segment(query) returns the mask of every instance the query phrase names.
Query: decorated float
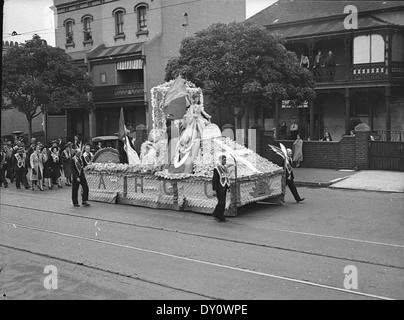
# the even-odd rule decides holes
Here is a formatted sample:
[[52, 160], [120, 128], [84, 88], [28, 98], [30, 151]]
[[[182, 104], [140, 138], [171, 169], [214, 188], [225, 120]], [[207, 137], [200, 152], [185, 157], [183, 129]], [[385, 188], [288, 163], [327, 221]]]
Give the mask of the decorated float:
[[[151, 89], [152, 105], [152, 127], [147, 140], [142, 145], [139, 160], [130, 164], [119, 163], [110, 157], [104, 157], [109, 161], [95, 162], [85, 167], [86, 175], [90, 191], [89, 200], [149, 207], [188, 211], [211, 214], [218, 201], [212, 191], [213, 170], [220, 155], [226, 155], [229, 171], [231, 186], [226, 199], [226, 216], [237, 216], [237, 208], [253, 202], [266, 200], [281, 205], [284, 196], [285, 184], [283, 168], [271, 162], [249, 149], [227, 137], [223, 136], [219, 128], [210, 122], [210, 117], [203, 108], [203, 94], [201, 89], [180, 77]], [[184, 117], [167, 123], [167, 106], [174, 100], [182, 97], [186, 99], [187, 105]]]

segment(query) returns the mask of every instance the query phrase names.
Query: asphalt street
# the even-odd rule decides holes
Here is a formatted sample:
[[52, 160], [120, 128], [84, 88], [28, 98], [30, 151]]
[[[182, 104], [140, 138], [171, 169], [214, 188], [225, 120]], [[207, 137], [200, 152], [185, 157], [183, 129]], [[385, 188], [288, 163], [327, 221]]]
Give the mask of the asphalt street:
[[[13, 185], [7, 189], [1, 188], [0, 235], [0, 299], [233, 299], [240, 300], [263, 299], [404, 299], [404, 246], [403, 221], [404, 194], [300, 187], [299, 191], [306, 201], [296, 205], [288, 190], [283, 206], [260, 203], [244, 207], [237, 217], [232, 218], [226, 223], [217, 223], [208, 215], [93, 202], [89, 208], [74, 208], [71, 204], [69, 188], [44, 191], [16, 190]], [[58, 289], [48, 290], [44, 286], [44, 268], [49, 265], [57, 267]], [[346, 288], [344, 268], [353, 265], [357, 271], [358, 288]]]

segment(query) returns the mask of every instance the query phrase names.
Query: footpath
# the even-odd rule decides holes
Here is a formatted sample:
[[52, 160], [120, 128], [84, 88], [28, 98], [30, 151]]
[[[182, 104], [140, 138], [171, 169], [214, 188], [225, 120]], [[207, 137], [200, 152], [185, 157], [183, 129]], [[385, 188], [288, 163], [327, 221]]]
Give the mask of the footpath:
[[326, 187], [342, 189], [359, 190], [373, 191], [392, 192], [399, 192], [404, 193], [404, 172], [381, 171], [371, 170], [358, 171], [325, 169], [313, 168], [300, 168], [294, 168], [295, 182], [296, 186], [319, 187]]

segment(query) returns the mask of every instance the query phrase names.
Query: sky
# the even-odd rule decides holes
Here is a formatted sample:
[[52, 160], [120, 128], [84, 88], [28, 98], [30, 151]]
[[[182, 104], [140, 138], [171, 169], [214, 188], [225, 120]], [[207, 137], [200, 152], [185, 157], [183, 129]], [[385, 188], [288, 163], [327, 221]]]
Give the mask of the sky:
[[[3, 32], [2, 37], [4, 41], [10, 41], [25, 42], [26, 40], [30, 40], [35, 33], [47, 41], [48, 45], [55, 46], [54, 23], [53, 11], [49, 8], [53, 5], [53, 0], [4, 0], [3, 15]], [[277, 0], [246, 0], [246, 19], [275, 2]], [[11, 36], [13, 31], [15, 31], [21, 35]]]

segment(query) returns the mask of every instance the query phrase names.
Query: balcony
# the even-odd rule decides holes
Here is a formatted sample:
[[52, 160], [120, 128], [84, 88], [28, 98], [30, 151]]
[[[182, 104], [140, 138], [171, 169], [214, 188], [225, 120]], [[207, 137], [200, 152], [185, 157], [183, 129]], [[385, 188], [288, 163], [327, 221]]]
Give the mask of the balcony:
[[144, 82], [134, 83], [120, 85], [106, 86], [96, 86], [92, 94], [93, 101], [100, 101], [113, 100], [133, 98], [142, 99], [144, 98]]
[[398, 62], [392, 62], [390, 70], [383, 61], [380, 63], [370, 63], [349, 65], [338, 65], [335, 67], [318, 67], [311, 70], [313, 73], [314, 79], [317, 83], [344, 82], [376, 81], [379, 80], [388, 80], [392, 78], [404, 78], [404, 63]]

